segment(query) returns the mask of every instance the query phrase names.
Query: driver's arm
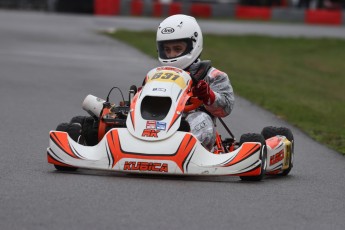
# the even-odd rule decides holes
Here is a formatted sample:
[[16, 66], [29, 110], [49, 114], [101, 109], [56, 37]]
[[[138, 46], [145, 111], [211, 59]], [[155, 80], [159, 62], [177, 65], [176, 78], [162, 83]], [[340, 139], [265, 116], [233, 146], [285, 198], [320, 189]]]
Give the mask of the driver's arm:
[[220, 117], [224, 117], [230, 114], [233, 108], [235, 99], [233, 89], [227, 74], [218, 70], [214, 68], [212, 68], [209, 72], [205, 79], [205, 80], [209, 85], [211, 89], [214, 93], [215, 94], [215, 98], [214, 102], [210, 105], [205, 105], [206, 110], [208, 110], [213, 116]]

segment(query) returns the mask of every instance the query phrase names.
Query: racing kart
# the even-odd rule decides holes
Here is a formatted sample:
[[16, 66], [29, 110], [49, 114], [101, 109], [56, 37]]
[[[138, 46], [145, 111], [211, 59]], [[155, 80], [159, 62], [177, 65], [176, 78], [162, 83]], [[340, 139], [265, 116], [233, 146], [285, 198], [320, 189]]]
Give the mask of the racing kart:
[[156, 67], [147, 74], [145, 86], [138, 90], [134, 85], [130, 88], [128, 101], [124, 100], [123, 95], [120, 104], [116, 105], [109, 102], [110, 91], [106, 100], [89, 95], [84, 100], [83, 107], [97, 122], [97, 143], [91, 146], [82, 141], [80, 136], [72, 134], [69, 130], [60, 128], [59, 131], [51, 131], [49, 146], [47, 150], [48, 162], [54, 165], [57, 170], [69, 171], [81, 168], [116, 171], [130, 173], [219, 176], [239, 176], [242, 180], [253, 181], [261, 181], [265, 175], [288, 175], [293, 166], [294, 146], [293, 135], [289, 129], [282, 127], [265, 127], [260, 134], [254, 133], [243, 134], [238, 142], [222, 119], [218, 119], [228, 132], [229, 137], [224, 139], [217, 132], [216, 142], [212, 150], [206, 149], [190, 131], [190, 128], [183, 115], [200, 107], [203, 102], [192, 95], [192, 87], [199, 80], [180, 69], [172, 67]]

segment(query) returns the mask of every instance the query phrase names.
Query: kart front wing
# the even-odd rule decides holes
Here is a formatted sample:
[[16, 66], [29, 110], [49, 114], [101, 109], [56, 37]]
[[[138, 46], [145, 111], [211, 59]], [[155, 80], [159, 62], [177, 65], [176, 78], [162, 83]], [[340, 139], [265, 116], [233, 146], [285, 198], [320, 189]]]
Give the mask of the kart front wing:
[[52, 164], [61, 166], [105, 170], [109, 170], [123, 172], [164, 174], [183, 175], [222, 175], [245, 176], [257, 176], [261, 174], [261, 160], [262, 152], [261, 143], [257, 142], [247, 142], [243, 144], [237, 149], [231, 152], [222, 154], [215, 154], [206, 150], [197, 139], [197, 138], [190, 133], [184, 132], [177, 132], [172, 136], [164, 140], [156, 141], [144, 141], [134, 137], [128, 132], [126, 128], [114, 128], [108, 132], [100, 142], [95, 146], [87, 146], [81, 145], [71, 139], [66, 132], [54, 131], [50, 131], [50, 140], [47, 152], [48, 162]]

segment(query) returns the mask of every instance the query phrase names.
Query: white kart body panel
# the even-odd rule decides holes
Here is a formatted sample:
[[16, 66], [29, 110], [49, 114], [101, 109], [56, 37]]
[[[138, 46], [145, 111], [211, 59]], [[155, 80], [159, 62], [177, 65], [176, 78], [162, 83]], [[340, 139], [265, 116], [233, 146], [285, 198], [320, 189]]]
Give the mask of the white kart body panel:
[[66, 132], [52, 131], [50, 134], [50, 147], [47, 149], [48, 153], [48, 161], [51, 163], [82, 168], [86, 168], [127, 172], [153, 173], [182, 175], [238, 175], [246, 173], [254, 176], [261, 173], [261, 144], [254, 142], [245, 143], [239, 148], [232, 152], [223, 154], [214, 154], [206, 150], [200, 143], [191, 133], [181, 132], [177, 132], [171, 137], [161, 141], [149, 142], [141, 140], [131, 135], [127, 129], [123, 128], [115, 128], [108, 132], [98, 145], [90, 147], [81, 145], [72, 140]]
[[266, 140], [267, 152], [267, 162], [266, 173], [269, 174], [275, 174], [279, 173], [288, 168], [290, 163], [289, 160], [292, 156], [292, 143], [284, 136], [278, 135], [276, 136]]
[[[140, 139], [148, 141], [159, 141], [167, 138], [173, 135], [179, 128], [184, 106], [189, 97], [187, 93], [192, 83], [191, 78], [185, 71], [172, 67], [159, 67], [150, 71], [147, 75], [147, 81], [142, 90], [134, 97], [129, 116], [126, 123], [128, 131], [134, 136]], [[143, 118], [141, 111], [142, 102], [146, 97], [167, 98], [171, 98], [171, 104], [170, 109], [166, 116], [161, 120], [152, 120], [154, 119], [147, 120]], [[154, 138], [147, 136], [143, 136], [143, 132], [148, 129], [158, 130], [159, 134]], [[171, 78], [165, 79], [166, 75]], [[163, 106], [158, 104], [155, 106]]]

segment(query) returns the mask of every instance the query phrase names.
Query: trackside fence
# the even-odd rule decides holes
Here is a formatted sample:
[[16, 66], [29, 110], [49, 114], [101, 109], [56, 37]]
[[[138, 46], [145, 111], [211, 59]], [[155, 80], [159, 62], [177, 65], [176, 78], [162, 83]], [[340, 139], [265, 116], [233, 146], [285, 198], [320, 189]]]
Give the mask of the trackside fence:
[[0, 8], [11, 9], [16, 9], [35, 10], [46, 10], [47, 8], [47, 0], [0, 0]]
[[166, 17], [175, 14], [186, 14], [201, 18], [214, 18], [250, 20], [298, 22], [309, 24], [338, 25], [345, 25], [345, 11], [340, 9], [326, 10], [328, 9], [308, 9], [292, 7], [288, 7], [289, 0], [281, 0], [279, 6], [270, 7], [264, 6], [247, 6], [239, 4], [240, 0], [204, 1], [185, 0], [177, 1], [149, 0], [0, 0], [0, 8], [11, 9], [39, 10], [59, 12], [80, 13], [93, 14], [97, 16], [135, 16], [158, 17]]
[[185, 1], [180, 2], [162, 3], [158, 1], [144, 0], [94, 0], [94, 15], [105, 15], [109, 16], [114, 15], [137, 16], [164, 17], [180, 13], [192, 15], [201, 18], [234, 18], [234, 19], [275, 21], [300, 22], [310, 24], [341, 25], [345, 24], [344, 11], [340, 10], [308, 9], [293, 8], [281, 6], [279, 7], [268, 7], [246, 6], [239, 5], [234, 2], [226, 3], [197, 3]]

